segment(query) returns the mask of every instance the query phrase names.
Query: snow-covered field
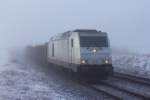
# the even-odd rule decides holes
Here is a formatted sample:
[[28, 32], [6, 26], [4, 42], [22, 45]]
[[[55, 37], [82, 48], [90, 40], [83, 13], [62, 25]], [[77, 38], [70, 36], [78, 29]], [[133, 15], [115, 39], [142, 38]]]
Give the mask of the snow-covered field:
[[[1, 50], [1, 56], [0, 54], [1, 59], [0, 68], [0, 91], [1, 89], [0, 96], [0, 100], [40, 100], [47, 99], [52, 100], [50, 99], [57, 100], [56, 97], [60, 96], [60, 95], [51, 90], [49, 86], [42, 81], [42, 73], [36, 73], [28, 64], [24, 64], [20, 62], [19, 61], [17, 58], [15, 58], [17, 55], [17, 53], [13, 51], [14, 52], [10, 52], [13, 53], [11, 57], [9, 54], [8, 55], [8, 50]], [[12, 57], [13, 55], [14, 57], [13, 59]], [[18, 54], [19, 56], [19, 53]]]
[[[45, 59], [40, 56], [39, 52], [43, 51], [42, 50], [38, 50], [34, 51], [30, 46], [27, 51], [30, 53], [28, 53], [22, 52], [25, 50], [17, 49], [11, 49], [7, 50], [5, 49], [1, 49], [0, 56], [0, 91], [1, 89], [0, 96], [0, 100], [94, 100], [105, 100], [112, 99], [102, 94], [98, 93], [83, 86], [74, 80], [73, 80], [64, 73], [58, 70], [54, 69], [50, 67], [51, 65], [44, 64], [45, 62], [41, 60]], [[144, 77], [150, 78], [150, 56], [146, 55], [141, 55], [133, 53], [127, 53], [113, 52], [113, 62], [115, 69], [115, 71], [120, 71], [124, 73], [127, 73], [139, 76]], [[33, 48], [37, 50], [40, 46], [36, 47]]]
[[52, 65], [47, 66], [47, 65], [34, 64], [28, 61], [25, 57], [20, 50], [16, 49], [17, 50], [12, 50], [10, 51], [12, 52], [5, 50], [4, 51], [0, 56], [3, 61], [1, 59], [0, 68], [0, 100], [107, 100], [111, 100], [112, 99], [103, 94], [98, 93], [83, 86], [74, 80], [71, 80], [69, 76], [68, 78], [64, 73], [59, 70], [56, 70], [49, 67]]
[[115, 68], [115, 72], [116, 71], [124, 73], [127, 73], [133, 75], [135, 75], [141, 77], [150, 78], [150, 55], [147, 54], [147, 55], [135, 53], [127, 52], [120, 52], [118, 51], [116, 52], [117, 51], [113, 52], [113, 64]]

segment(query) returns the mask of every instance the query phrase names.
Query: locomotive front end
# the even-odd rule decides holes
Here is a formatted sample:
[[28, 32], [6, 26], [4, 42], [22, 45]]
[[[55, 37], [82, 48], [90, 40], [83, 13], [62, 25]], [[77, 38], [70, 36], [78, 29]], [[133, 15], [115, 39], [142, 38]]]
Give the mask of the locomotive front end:
[[103, 76], [101, 77], [106, 77], [112, 75], [113, 73], [112, 61], [110, 45], [109, 44], [109, 40], [107, 36], [107, 33], [101, 32], [96, 32], [94, 33], [89, 34], [85, 33], [79, 34], [80, 42], [80, 66], [78, 67], [78, 71], [83, 74], [86, 75], [91, 76], [93, 75], [98, 77]]

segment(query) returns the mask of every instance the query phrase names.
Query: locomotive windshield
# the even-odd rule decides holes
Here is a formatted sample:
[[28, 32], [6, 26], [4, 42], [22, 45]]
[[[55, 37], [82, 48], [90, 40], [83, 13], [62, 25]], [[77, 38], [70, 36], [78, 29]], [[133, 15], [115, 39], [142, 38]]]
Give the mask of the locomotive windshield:
[[108, 47], [108, 41], [107, 36], [80, 36], [80, 46], [83, 47]]

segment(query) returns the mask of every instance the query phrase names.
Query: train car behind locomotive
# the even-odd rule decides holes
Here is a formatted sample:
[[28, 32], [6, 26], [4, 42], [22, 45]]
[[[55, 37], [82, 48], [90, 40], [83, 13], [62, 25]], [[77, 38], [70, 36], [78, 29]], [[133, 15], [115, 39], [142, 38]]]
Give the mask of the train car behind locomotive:
[[73, 30], [75, 31], [70, 31], [56, 35], [56, 36], [50, 38], [48, 45], [48, 62], [58, 65], [80, 75], [84, 75], [98, 77], [98, 78], [103, 77], [107, 78], [108, 76], [112, 75], [113, 71], [112, 62], [110, 45], [108, 37], [106, 32], [104, 32], [93, 30]]

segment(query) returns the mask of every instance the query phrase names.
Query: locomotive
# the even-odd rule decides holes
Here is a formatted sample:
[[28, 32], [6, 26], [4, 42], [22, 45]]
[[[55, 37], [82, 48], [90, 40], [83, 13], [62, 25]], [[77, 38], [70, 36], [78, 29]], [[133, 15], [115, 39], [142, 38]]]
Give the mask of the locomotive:
[[64, 32], [64, 33], [57, 34], [56, 36], [51, 37], [48, 43], [47, 58], [49, 63], [52, 63], [68, 70], [72, 72], [70, 73], [75, 73], [79, 75], [84, 75], [90, 77], [90, 76], [98, 78], [107, 78], [111, 75], [113, 74], [113, 70], [112, 61], [110, 44], [109, 39], [106, 32], [99, 31], [90, 29], [76, 29], [76, 30]]

